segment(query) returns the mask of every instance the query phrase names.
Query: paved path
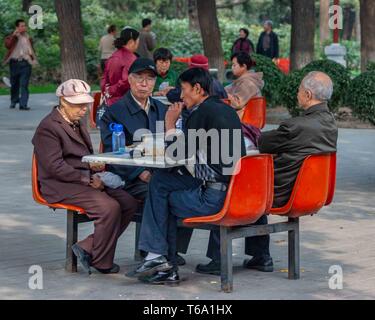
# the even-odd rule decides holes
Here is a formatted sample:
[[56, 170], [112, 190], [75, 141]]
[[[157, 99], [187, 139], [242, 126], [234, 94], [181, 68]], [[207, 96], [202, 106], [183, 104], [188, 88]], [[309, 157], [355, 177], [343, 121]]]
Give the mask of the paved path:
[[[181, 268], [181, 275], [187, 280], [178, 287], [148, 286], [124, 277], [123, 273], [134, 266], [132, 258], [134, 247], [134, 224], [127, 230], [119, 241], [116, 259], [122, 269], [119, 275], [109, 275], [93, 274], [90, 278], [81, 272], [70, 274], [64, 271], [65, 239], [65, 216], [63, 211], [54, 212], [33, 202], [31, 194], [30, 171], [32, 147], [30, 141], [37, 124], [56, 102], [54, 95], [45, 94], [31, 96], [31, 112], [23, 112], [8, 109], [8, 97], [0, 97], [0, 283], [0, 299], [191, 299], [344, 299], [375, 299], [375, 245], [374, 241], [375, 221], [374, 201], [375, 197], [375, 130], [339, 130], [339, 143], [337, 189], [334, 203], [314, 217], [301, 218], [301, 279], [297, 281], [287, 280], [287, 234], [276, 234], [271, 237], [271, 251], [275, 264], [275, 272], [268, 274], [242, 269], [243, 251], [243, 240], [234, 241], [234, 291], [230, 296], [220, 292], [220, 282], [218, 277], [201, 275], [194, 272], [195, 265], [200, 262], [206, 262], [205, 253], [208, 236], [207, 231], [195, 231], [186, 259], [188, 264]], [[44, 290], [30, 290], [28, 286], [29, 276], [28, 270], [31, 265], [41, 265], [44, 277]], [[333, 264], [343, 267], [343, 290], [331, 290], [328, 285], [329, 269]], [[79, 236], [84, 237], [92, 230], [92, 226], [87, 224], [79, 227]], [[93, 141], [98, 144], [98, 133], [92, 133]]]

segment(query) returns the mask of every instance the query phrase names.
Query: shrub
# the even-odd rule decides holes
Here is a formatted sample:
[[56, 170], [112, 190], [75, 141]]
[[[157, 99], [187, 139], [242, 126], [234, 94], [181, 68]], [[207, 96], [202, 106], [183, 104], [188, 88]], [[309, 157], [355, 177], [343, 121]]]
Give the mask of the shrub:
[[173, 70], [179, 75], [186, 70], [187, 70], [188, 66], [188, 64], [175, 61], [172, 61], [171, 68]]
[[280, 100], [280, 85], [284, 82], [285, 76], [280, 70], [273, 62], [270, 58], [262, 56], [263, 55], [253, 54], [252, 57], [255, 61], [256, 65], [254, 69], [258, 72], [263, 72], [264, 76], [265, 85], [262, 91], [263, 94], [266, 98], [267, 102], [267, 106], [274, 107], [278, 105]]
[[346, 99], [347, 104], [352, 110], [355, 116], [362, 120], [367, 120], [375, 125], [375, 71], [369, 71], [360, 75], [351, 81]]
[[303, 77], [312, 71], [319, 71], [324, 72], [330, 76], [334, 84], [334, 88], [332, 97], [328, 104], [329, 107], [332, 112], [336, 112], [339, 107], [343, 105], [350, 80], [350, 73], [345, 67], [331, 60], [318, 60], [310, 63], [301, 70], [297, 72], [293, 72], [288, 76], [281, 89], [281, 99], [282, 103], [289, 111], [293, 115], [298, 115], [302, 111], [298, 108], [297, 95], [298, 89]]
[[289, 113], [293, 116], [298, 116], [301, 111], [298, 106], [297, 96], [299, 87], [302, 80], [306, 73], [302, 70], [298, 70], [291, 72], [286, 76], [284, 81], [281, 84], [279, 89], [280, 91], [280, 100], [282, 105], [288, 109]]
[[367, 65], [367, 71], [375, 71], [375, 62], [369, 62]]

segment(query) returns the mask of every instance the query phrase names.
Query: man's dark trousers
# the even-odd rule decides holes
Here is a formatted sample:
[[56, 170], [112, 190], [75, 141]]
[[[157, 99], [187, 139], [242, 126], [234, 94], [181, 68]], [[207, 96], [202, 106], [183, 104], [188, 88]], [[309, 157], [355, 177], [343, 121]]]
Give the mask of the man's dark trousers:
[[[19, 103], [20, 107], [23, 108], [27, 107], [29, 96], [29, 92], [28, 87], [32, 69], [31, 65], [25, 60], [18, 61], [13, 59], [11, 59], [9, 63], [10, 65], [10, 71], [11, 93], [11, 105], [16, 105], [14, 104]], [[21, 96], [19, 95], [21, 90]]]
[[139, 244], [139, 249], [147, 252], [151, 252], [167, 256], [171, 263], [176, 266], [175, 256], [176, 248], [176, 232], [178, 219], [185, 218], [211, 215], [215, 214], [221, 210], [225, 201], [226, 192], [208, 188], [202, 187], [202, 180], [193, 177], [189, 175], [181, 175], [176, 172], [169, 172], [161, 170], [154, 173], [149, 184], [149, 190], [144, 209]]
[[[138, 178], [134, 179], [136, 180], [130, 183], [125, 185], [124, 190], [138, 200], [145, 202], [148, 192], [149, 184], [142, 181]], [[192, 237], [193, 229], [182, 227], [177, 228], [177, 245], [176, 252], [183, 254], [186, 254], [188, 249], [191, 238]]]

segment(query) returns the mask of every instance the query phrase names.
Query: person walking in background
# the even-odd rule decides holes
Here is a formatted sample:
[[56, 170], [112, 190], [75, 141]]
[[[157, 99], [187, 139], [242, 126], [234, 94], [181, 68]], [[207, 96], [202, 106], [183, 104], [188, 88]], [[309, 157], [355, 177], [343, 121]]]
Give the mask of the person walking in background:
[[262, 54], [260, 55], [266, 56], [272, 59], [278, 58], [279, 56], [279, 43], [277, 34], [273, 32], [273, 25], [272, 21], [268, 20], [264, 22], [264, 30], [261, 34], [257, 45], [257, 54]]
[[106, 62], [108, 58], [112, 55], [115, 50], [114, 42], [116, 38], [116, 36], [117, 30], [115, 25], [110, 25], [107, 30], [108, 34], [103, 36], [100, 40], [99, 47], [99, 49], [101, 56], [100, 64], [101, 68], [101, 72], [104, 73], [105, 65]]
[[139, 44], [139, 32], [133, 28], [127, 27], [121, 31], [120, 37], [116, 39], [114, 44], [117, 49], [107, 61], [106, 63], [103, 77], [101, 81], [101, 90], [105, 97], [107, 106], [109, 106], [118, 101], [128, 91], [130, 87], [128, 79], [128, 75], [129, 69], [132, 64], [137, 58], [135, 54]]
[[37, 64], [37, 61], [31, 37], [27, 34], [27, 27], [25, 21], [19, 18], [15, 23], [16, 28], [14, 32], [5, 38], [5, 46], [8, 50], [3, 63], [9, 63], [10, 69], [11, 97], [10, 109], [14, 109], [19, 102], [19, 110], [31, 110], [28, 106], [29, 92], [28, 87], [33, 65]]
[[255, 52], [254, 47], [254, 45], [250, 39], [248, 38], [249, 34], [249, 30], [246, 28], [241, 28], [239, 31], [239, 37], [234, 43], [231, 50], [232, 54], [239, 52], [245, 52], [250, 55]]
[[152, 25], [152, 20], [147, 18], [142, 20], [142, 28], [143, 28], [140, 33], [140, 37], [139, 46], [137, 52], [139, 56], [140, 57], [147, 58], [152, 60], [153, 58], [153, 50], [155, 49], [156, 45], [156, 34], [151, 31]]

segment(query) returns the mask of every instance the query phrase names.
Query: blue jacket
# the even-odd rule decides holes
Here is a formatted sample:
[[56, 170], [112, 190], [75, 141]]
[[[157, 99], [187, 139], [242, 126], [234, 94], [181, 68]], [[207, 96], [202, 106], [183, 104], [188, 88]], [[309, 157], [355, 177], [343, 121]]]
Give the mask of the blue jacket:
[[[164, 104], [150, 97], [150, 108], [148, 114], [136, 103], [129, 90], [127, 94], [114, 104], [107, 108], [100, 121], [101, 135], [101, 139], [104, 146], [104, 152], [112, 152], [112, 133], [109, 129], [109, 124], [114, 123], [123, 124], [126, 141], [126, 145], [131, 145], [133, 142], [134, 133], [140, 129], [147, 129], [156, 134], [156, 121], [164, 121], [167, 108]], [[122, 177], [126, 182], [130, 182], [136, 179], [146, 168], [142, 167], [132, 167], [115, 165], [107, 166], [109, 171]]]

